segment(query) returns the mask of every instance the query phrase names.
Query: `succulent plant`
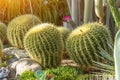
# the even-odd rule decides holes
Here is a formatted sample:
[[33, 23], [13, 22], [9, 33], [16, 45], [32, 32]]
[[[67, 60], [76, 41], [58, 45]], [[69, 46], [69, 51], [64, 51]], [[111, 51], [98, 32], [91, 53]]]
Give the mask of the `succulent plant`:
[[26, 15], [22, 15], [12, 20], [9, 24], [7, 30], [7, 36], [9, 41], [11, 45], [16, 47], [24, 49], [22, 48], [24, 48], [23, 41], [25, 35], [28, 30], [34, 26], [40, 23], [41, 23], [40, 19], [33, 15], [27, 14]]
[[5, 43], [7, 40], [7, 26], [1, 22], [0, 23], [0, 38], [3, 43]]
[[59, 31], [62, 37], [63, 46], [62, 57], [64, 58], [68, 57], [68, 53], [66, 49], [66, 41], [71, 31], [68, 29], [64, 27], [57, 27], [57, 28]]
[[35, 60], [41, 64], [41, 65], [44, 69], [47, 68], [56, 67], [60, 65], [61, 61], [61, 56], [62, 44], [62, 40], [59, 32], [55, 26], [54, 28], [54, 25], [46, 23], [38, 25], [35, 27], [34, 27], [28, 31], [24, 39], [24, 44], [25, 48], [28, 52], [31, 58]]
[[100, 62], [101, 60], [99, 56], [100, 56], [99, 51], [99, 47], [103, 48], [104, 49], [109, 52], [110, 50], [107, 43], [112, 43], [112, 41], [109, 30], [104, 26], [102, 24], [96, 23], [87, 23], [89, 24], [85, 24], [79, 27], [73, 31], [70, 35], [67, 40], [67, 49], [71, 58], [77, 63], [78, 63], [81, 68], [85, 70], [91, 70], [91, 66], [94, 66], [94, 62], [93, 64], [92, 61], [96, 61]]

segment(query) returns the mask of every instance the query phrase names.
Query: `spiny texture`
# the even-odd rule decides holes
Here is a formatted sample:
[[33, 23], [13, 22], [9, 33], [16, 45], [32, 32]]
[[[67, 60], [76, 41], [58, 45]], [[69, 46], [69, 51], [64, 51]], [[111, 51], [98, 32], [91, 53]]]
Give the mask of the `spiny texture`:
[[67, 49], [71, 58], [77, 63], [78, 63], [81, 68], [85, 70], [90, 70], [92, 65], [93, 67], [94, 65], [92, 61], [96, 61], [100, 62], [101, 58], [100, 60], [99, 47], [101, 47], [107, 51], [109, 51], [109, 48], [107, 43], [111, 43], [112, 42], [109, 30], [104, 26], [100, 24], [96, 23], [90, 23], [83, 25], [74, 30], [70, 35], [67, 40]]
[[18, 17], [14, 19], [9, 23], [7, 31], [7, 35], [8, 39], [11, 44], [12, 45], [19, 48], [24, 48], [23, 41], [25, 35], [28, 30], [34, 26], [42, 22], [38, 19], [40, 18], [35, 17], [37, 16], [31, 15], [27, 14], [29, 15], [23, 15]]
[[66, 41], [71, 31], [68, 29], [64, 27], [57, 27], [57, 29], [58, 29], [60, 33], [62, 38], [63, 46], [62, 57], [64, 58], [68, 57], [68, 53], [66, 49]]
[[4, 24], [0, 22], [0, 38], [3, 43], [5, 43], [7, 40], [7, 26]]
[[50, 24], [44, 24], [46, 23], [39, 25], [38, 25], [30, 30], [29, 31], [26, 35], [24, 39], [24, 44], [25, 48], [28, 52], [31, 58], [35, 60], [41, 64], [41, 65], [44, 69], [47, 68], [56, 67], [60, 65], [61, 61], [61, 56], [62, 44], [61, 44], [62, 42], [61, 37], [59, 32], [54, 25]]

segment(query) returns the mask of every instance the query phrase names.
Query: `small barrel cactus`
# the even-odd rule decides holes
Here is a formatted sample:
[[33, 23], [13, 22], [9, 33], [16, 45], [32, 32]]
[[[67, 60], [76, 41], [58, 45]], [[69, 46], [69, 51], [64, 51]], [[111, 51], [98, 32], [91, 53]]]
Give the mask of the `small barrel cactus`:
[[54, 28], [54, 25], [46, 23], [38, 25], [35, 27], [34, 27], [28, 31], [24, 39], [24, 44], [25, 48], [28, 52], [31, 58], [35, 60], [41, 64], [41, 65], [44, 69], [47, 68], [55, 67], [59, 66], [61, 62], [62, 50], [62, 40], [59, 32], [55, 26]]
[[78, 63], [80, 67], [84, 70], [91, 70], [91, 66], [94, 66], [94, 63], [91, 61], [96, 61], [100, 62], [101, 61], [100, 56], [99, 50], [100, 48], [101, 47], [107, 51], [110, 51], [110, 48], [109, 48], [107, 43], [111, 43], [112, 41], [109, 30], [104, 26], [102, 24], [96, 23], [87, 23], [89, 24], [85, 24], [79, 27], [73, 31], [70, 35], [67, 40], [67, 49], [71, 58], [77, 63]]
[[68, 29], [64, 27], [57, 27], [57, 29], [58, 29], [60, 33], [62, 38], [63, 46], [62, 57], [64, 58], [68, 58], [68, 56], [69, 58], [68, 53], [66, 49], [66, 41], [71, 31]]
[[16, 18], [11, 21], [8, 26], [7, 32], [7, 36], [9, 41], [11, 45], [16, 47], [24, 49], [22, 48], [24, 48], [23, 41], [25, 35], [28, 30], [34, 26], [40, 23], [41, 23], [40, 19], [33, 15], [27, 14], [28, 15], [23, 15]]
[[3, 43], [6, 43], [7, 41], [7, 26], [1, 22], [0, 23], [0, 38]]

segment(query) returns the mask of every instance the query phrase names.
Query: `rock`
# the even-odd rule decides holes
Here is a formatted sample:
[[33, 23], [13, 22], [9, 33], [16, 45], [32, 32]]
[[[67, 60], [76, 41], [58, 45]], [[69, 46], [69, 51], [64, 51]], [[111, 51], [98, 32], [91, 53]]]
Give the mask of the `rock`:
[[3, 67], [0, 69], [0, 80], [3, 80], [7, 78], [9, 74], [9, 70], [7, 68]]
[[23, 58], [25, 59], [20, 59], [17, 64], [16, 67], [16, 75], [21, 75], [24, 71], [29, 70], [35, 71], [36, 73], [37, 70], [41, 70], [42, 69], [40, 65], [39, 66], [39, 62], [38, 64], [37, 62], [33, 60], [28, 58]]
[[17, 61], [22, 58], [28, 58], [29, 56], [27, 52], [27, 51], [19, 49], [15, 47], [11, 47], [3, 49], [3, 53], [9, 56], [12, 55], [10, 56], [14, 56], [12, 58], [7, 61], [8, 65], [16, 61]]
[[14, 55], [17, 56], [15, 57], [19, 59], [22, 58], [28, 58], [29, 56], [27, 52], [27, 51], [19, 49], [15, 47], [8, 47], [10, 48], [6, 48], [3, 50], [3, 54], [4, 53], [8, 55]]
[[29, 70], [35, 71], [36, 72], [38, 70], [42, 70], [41, 66], [39, 65], [40, 64], [35, 61], [29, 58], [23, 58], [13, 63], [9, 66], [10, 73], [9, 78], [10, 76], [10, 80], [14, 78], [20, 77], [18, 76], [21, 75], [24, 71]]

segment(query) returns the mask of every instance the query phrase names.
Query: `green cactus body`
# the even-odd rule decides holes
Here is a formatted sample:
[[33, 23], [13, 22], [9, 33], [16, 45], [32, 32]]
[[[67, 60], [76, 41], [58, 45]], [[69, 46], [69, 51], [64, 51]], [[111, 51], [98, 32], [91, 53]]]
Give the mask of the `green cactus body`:
[[30, 30], [29, 31], [26, 35], [24, 39], [24, 44], [25, 48], [28, 52], [31, 58], [35, 60], [41, 64], [41, 65], [44, 69], [47, 68], [56, 67], [60, 65], [61, 61], [61, 57], [62, 43], [61, 45], [62, 41], [62, 40], [59, 32], [56, 27], [53, 26], [55, 25], [45, 23], [44, 24], [38, 25]]
[[0, 38], [3, 43], [5, 43], [7, 40], [7, 26], [4, 24], [0, 22]]
[[112, 42], [110, 34], [108, 29], [104, 26], [100, 24], [96, 23], [90, 23], [83, 25], [80, 27], [79, 27], [73, 31], [70, 35], [67, 40], [67, 49], [71, 58], [77, 63], [79, 64], [81, 68], [87, 70], [91, 70], [91, 66], [93, 66], [94, 65], [92, 61], [97, 61], [99, 62], [100, 61], [99, 52], [99, 48], [97, 47], [101, 47], [108, 51], [109, 51], [109, 49], [107, 43], [108, 42], [112, 43], [110, 42]]
[[64, 27], [57, 27], [57, 28], [59, 31], [62, 37], [63, 47], [62, 56], [63, 58], [67, 58], [68, 57], [68, 53], [66, 49], [66, 41], [71, 31], [68, 29]]
[[8, 26], [7, 31], [7, 36], [9, 41], [11, 45], [16, 47], [24, 49], [22, 48], [24, 48], [23, 44], [23, 40], [26, 33], [29, 29], [38, 24], [42, 22], [38, 19], [40, 18], [35, 17], [37, 16], [26, 14], [28, 15], [23, 15], [16, 18], [11, 21]]

